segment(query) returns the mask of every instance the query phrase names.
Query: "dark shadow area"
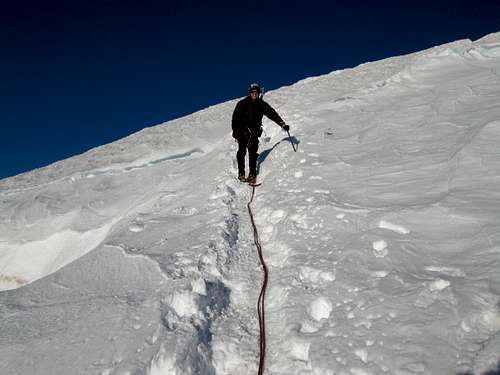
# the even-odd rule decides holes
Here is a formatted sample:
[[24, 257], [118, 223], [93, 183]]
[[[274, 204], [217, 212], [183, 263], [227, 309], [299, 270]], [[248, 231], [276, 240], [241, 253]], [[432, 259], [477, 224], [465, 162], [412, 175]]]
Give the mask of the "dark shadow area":
[[476, 374], [471, 371], [463, 372], [464, 373], [459, 373], [456, 375], [500, 375], [500, 360], [499, 360], [496, 368], [480, 374]]
[[205, 319], [195, 325], [197, 333], [197, 337], [193, 341], [186, 356], [191, 357], [190, 363], [195, 374], [215, 375], [215, 369], [213, 366], [212, 335], [212, 324], [215, 319], [220, 318], [224, 311], [229, 307], [230, 301], [230, 289], [220, 281], [217, 280], [213, 282], [206, 280], [206, 296], [200, 296], [199, 306], [204, 315]]
[[199, 338], [199, 342], [204, 344], [209, 348], [212, 339], [211, 326], [214, 319], [221, 316], [224, 311], [229, 307], [230, 301], [230, 289], [223, 284], [222, 282], [217, 280], [216, 282], [206, 281], [206, 296], [200, 296], [200, 309], [203, 313], [206, 319], [206, 321], [197, 328]]
[[260, 167], [261, 165], [266, 159], [269, 155], [280, 143], [284, 141], [288, 141], [294, 148], [295, 146], [295, 150], [298, 150], [298, 146], [301, 142], [294, 136], [290, 137], [286, 137], [276, 143], [270, 148], [267, 149], [260, 153], [257, 159], [257, 174], [260, 174]]

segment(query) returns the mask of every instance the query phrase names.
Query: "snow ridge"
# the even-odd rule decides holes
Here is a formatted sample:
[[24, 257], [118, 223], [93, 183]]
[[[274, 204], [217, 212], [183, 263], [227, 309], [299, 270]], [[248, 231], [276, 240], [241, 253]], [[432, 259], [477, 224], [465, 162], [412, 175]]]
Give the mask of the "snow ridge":
[[[500, 280], [498, 269], [500, 250], [500, 209], [498, 189], [500, 178], [500, 34], [493, 34], [475, 42], [465, 40], [301, 81], [267, 94], [267, 99], [291, 126], [298, 150], [295, 154], [285, 133], [266, 120], [260, 148], [260, 187], [252, 205], [270, 275], [266, 307], [268, 347], [266, 370], [269, 375], [488, 374], [498, 368], [500, 341]], [[262, 275], [245, 206], [252, 190], [236, 180], [235, 145], [230, 136], [230, 117], [235, 100], [142, 131], [124, 139], [35, 171], [0, 181], [0, 373], [61, 375], [71, 373], [108, 375], [157, 374], [254, 374], [258, 363], [258, 329], [256, 305]]]

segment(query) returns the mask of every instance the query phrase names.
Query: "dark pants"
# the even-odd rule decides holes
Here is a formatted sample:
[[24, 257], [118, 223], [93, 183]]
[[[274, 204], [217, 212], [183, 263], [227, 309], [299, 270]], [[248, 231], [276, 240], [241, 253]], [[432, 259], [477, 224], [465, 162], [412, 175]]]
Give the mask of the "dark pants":
[[249, 175], [257, 175], [257, 170], [256, 166], [257, 162], [259, 141], [257, 136], [248, 136], [244, 135], [238, 139], [238, 143], [239, 147], [237, 153], [238, 171], [240, 175], [245, 175], [245, 161], [246, 151], [248, 147], [249, 159]]

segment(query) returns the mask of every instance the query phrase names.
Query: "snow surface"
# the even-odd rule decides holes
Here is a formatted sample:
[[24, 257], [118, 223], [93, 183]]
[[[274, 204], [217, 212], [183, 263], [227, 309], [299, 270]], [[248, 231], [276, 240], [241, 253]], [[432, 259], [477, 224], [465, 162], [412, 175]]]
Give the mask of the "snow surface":
[[[382, 374], [482, 374], [496, 367], [500, 352], [500, 32], [474, 42], [463, 40], [406, 56], [392, 58], [308, 79], [269, 93], [266, 98], [290, 125], [299, 150], [296, 154], [278, 126], [266, 121], [260, 149], [260, 181], [253, 206], [270, 275], [266, 315], [268, 346], [265, 374], [359, 375]], [[235, 145], [229, 132], [234, 100], [152, 128], [47, 167], [0, 181], [0, 373], [66, 375], [255, 374], [258, 366], [258, 327], [256, 305], [262, 276], [246, 208], [251, 190], [236, 180]]]

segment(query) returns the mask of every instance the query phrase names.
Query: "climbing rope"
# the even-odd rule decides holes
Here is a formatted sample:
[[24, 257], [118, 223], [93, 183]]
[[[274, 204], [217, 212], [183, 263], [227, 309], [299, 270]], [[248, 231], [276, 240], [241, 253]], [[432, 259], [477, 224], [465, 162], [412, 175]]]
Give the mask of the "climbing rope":
[[268, 280], [268, 270], [262, 254], [262, 248], [260, 244], [258, 232], [255, 223], [253, 215], [251, 208], [251, 204], [253, 201], [255, 193], [255, 186], [252, 186], [252, 191], [251, 198], [247, 205], [247, 206], [253, 229], [254, 238], [254, 242], [257, 248], [260, 260], [264, 274], [264, 278], [260, 294], [258, 300], [258, 311], [260, 335], [260, 354], [258, 375], [263, 375], [264, 371], [264, 364], [266, 347], [265, 326], [265, 296]]

